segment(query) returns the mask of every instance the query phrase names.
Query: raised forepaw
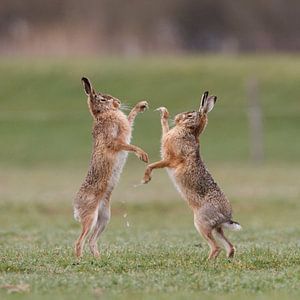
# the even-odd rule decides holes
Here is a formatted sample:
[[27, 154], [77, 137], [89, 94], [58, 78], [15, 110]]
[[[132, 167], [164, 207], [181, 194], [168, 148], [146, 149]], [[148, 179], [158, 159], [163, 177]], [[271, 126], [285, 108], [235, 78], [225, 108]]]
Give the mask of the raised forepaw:
[[147, 101], [141, 101], [137, 103], [135, 107], [138, 111], [139, 112], [143, 112], [150, 107], [149, 106], [149, 105]]
[[169, 117], [169, 113], [166, 107], [160, 107], [156, 109], [155, 110], [155, 111], [159, 111], [161, 113], [161, 117], [163, 118], [167, 118]]

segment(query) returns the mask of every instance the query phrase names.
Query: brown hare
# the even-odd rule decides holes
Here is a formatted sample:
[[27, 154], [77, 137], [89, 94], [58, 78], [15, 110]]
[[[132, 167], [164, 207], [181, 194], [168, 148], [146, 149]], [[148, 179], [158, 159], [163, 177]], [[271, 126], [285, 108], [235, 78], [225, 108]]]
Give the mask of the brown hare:
[[148, 183], [151, 179], [151, 173], [153, 169], [162, 168], [166, 168], [175, 186], [181, 195], [188, 203], [194, 214], [194, 224], [198, 232], [203, 236], [210, 246], [210, 250], [209, 259], [216, 258], [221, 251], [216, 239], [226, 248], [227, 257], [233, 257], [236, 249], [224, 235], [223, 228], [235, 230], [241, 229], [241, 226], [236, 222], [232, 221], [232, 211], [230, 203], [207, 169], [200, 155], [199, 136], [204, 130], [207, 124], [208, 119], [207, 115], [213, 108], [216, 101], [217, 97], [213, 96], [208, 97], [208, 92], [205, 92], [202, 97], [199, 111], [186, 112], [178, 114], [175, 118], [175, 127], [169, 130], [168, 120], [169, 114], [166, 108], [162, 107], [158, 109], [161, 113], [162, 135], [161, 150], [162, 160], [148, 165], [143, 179], [142, 183]]
[[143, 112], [149, 105], [146, 101], [139, 102], [132, 110], [127, 117], [120, 109], [121, 102], [114, 97], [100, 93], [96, 93], [88, 79], [83, 76], [82, 80], [85, 92], [88, 97], [87, 101], [90, 112], [93, 118], [93, 149], [90, 163], [87, 175], [76, 196], [74, 202], [74, 218], [82, 223], [82, 231], [75, 245], [75, 253], [77, 257], [81, 257], [86, 237], [90, 232], [89, 242], [89, 246], [92, 253], [95, 257], [99, 256], [97, 244], [97, 240], [105, 228], [110, 218], [110, 199], [113, 190], [118, 181], [129, 151], [135, 153], [143, 162], [148, 162], [148, 155], [143, 150], [136, 146], [130, 144], [133, 123], [135, 118], [139, 112]]

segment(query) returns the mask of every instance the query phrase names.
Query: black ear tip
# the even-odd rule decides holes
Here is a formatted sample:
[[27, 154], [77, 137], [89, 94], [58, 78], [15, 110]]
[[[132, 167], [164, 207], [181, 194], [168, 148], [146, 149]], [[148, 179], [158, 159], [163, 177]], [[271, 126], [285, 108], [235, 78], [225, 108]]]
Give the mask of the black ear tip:
[[204, 104], [203, 101], [206, 100], [207, 96], [208, 97], [209, 92], [207, 91], [205, 91], [202, 95], [201, 100], [202, 98], [202, 104]]
[[82, 76], [81, 81], [86, 82], [90, 81], [87, 79], [89, 78], [84, 77], [83, 78]]
[[214, 96], [214, 102], [218, 101], [217, 100], [217, 96]]

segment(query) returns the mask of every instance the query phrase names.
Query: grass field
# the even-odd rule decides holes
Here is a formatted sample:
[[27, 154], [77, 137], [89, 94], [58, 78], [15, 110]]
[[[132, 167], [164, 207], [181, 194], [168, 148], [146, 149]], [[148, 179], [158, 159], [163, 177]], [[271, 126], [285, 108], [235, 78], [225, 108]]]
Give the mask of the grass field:
[[[300, 295], [300, 145], [299, 132], [300, 58], [284, 56], [264, 57], [234, 57], [209, 56], [182, 58], [154, 58], [130, 60], [100, 60], [84, 59], [43, 61], [30, 59], [0, 60], [0, 239], [0, 299], [64, 299], [84, 297], [90, 298], [159, 299], [197, 299], [204, 297], [211, 299], [297, 299]], [[85, 174], [91, 150], [90, 119], [80, 81], [82, 74], [90, 77], [97, 89], [112, 94], [131, 106], [140, 99], [148, 99], [151, 109], [137, 118], [133, 142], [149, 152], [151, 161], [158, 159], [160, 135], [159, 116], [152, 110], [161, 105], [167, 106], [172, 114], [198, 107], [200, 94], [207, 89], [219, 96], [219, 100], [209, 119], [209, 124], [201, 139], [202, 153], [209, 168], [233, 203], [234, 217], [245, 229], [240, 233], [228, 233], [237, 248], [237, 257], [232, 261], [225, 260], [224, 252], [216, 262], [206, 262], [208, 248], [194, 228], [192, 214], [176, 192], [164, 171], [156, 171], [150, 185], [133, 188], [142, 178], [144, 165], [133, 156], [129, 158], [119, 185], [113, 195], [112, 219], [100, 242], [101, 258], [95, 261], [86, 250], [83, 260], [77, 262], [73, 256], [73, 244], [80, 230], [72, 215], [72, 200]], [[265, 163], [254, 166], [249, 159], [247, 112], [245, 93], [246, 81], [254, 77], [258, 79], [264, 113]]]

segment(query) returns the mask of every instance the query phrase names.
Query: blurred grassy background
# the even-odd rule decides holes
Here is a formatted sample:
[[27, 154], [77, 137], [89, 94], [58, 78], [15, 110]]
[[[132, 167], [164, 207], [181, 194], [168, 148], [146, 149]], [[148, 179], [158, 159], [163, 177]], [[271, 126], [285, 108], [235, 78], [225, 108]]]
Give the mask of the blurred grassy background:
[[220, 97], [216, 108], [210, 116], [208, 128], [202, 138], [202, 150], [206, 161], [235, 162], [244, 162], [248, 160], [248, 142], [247, 105], [245, 97], [245, 86], [248, 79], [254, 77], [258, 80], [264, 116], [266, 152], [267, 161], [275, 163], [288, 162], [299, 162], [300, 144], [298, 137], [299, 121], [299, 92], [300, 60], [292, 56], [273, 57], [255, 56], [238, 58], [205, 56], [204, 57], [147, 59], [123, 60], [112, 59], [104, 60], [81, 60], [41, 61], [16, 59], [8, 62], [2, 59], [0, 63], [1, 79], [0, 86], [1, 108], [0, 116], [2, 145], [0, 151], [1, 165], [16, 166], [37, 166], [42, 164], [75, 166], [79, 163], [87, 163], [92, 141], [90, 134], [91, 122], [80, 80], [82, 75], [88, 76], [99, 91], [110, 93], [129, 105], [133, 105], [140, 99], [149, 99], [151, 110], [137, 119], [133, 141], [147, 150], [153, 160], [159, 157], [160, 124], [158, 114], [152, 110], [161, 105], [167, 106], [173, 116], [179, 112], [197, 108], [199, 104], [199, 97], [204, 90], [209, 90]]
[[[1, 284], [27, 282], [35, 293], [60, 292], [76, 293], [97, 288], [117, 292], [183, 292], [183, 298], [191, 292], [220, 293], [269, 292], [273, 290], [285, 293], [291, 290], [297, 291], [300, 276], [299, 255], [300, 138], [300, 108], [299, 99], [300, 58], [293, 56], [244, 56], [238, 57], [210, 56], [190, 57], [185, 58], [101, 59], [36, 60], [28, 59], [0, 60], [0, 140], [0, 214], [1, 230], [0, 240], [2, 261], [0, 265]], [[80, 80], [82, 75], [88, 76], [98, 91], [109, 93], [132, 107], [139, 99], [148, 99], [151, 109], [136, 119], [133, 142], [149, 152], [151, 161], [159, 159], [160, 137], [159, 114], [152, 110], [161, 105], [168, 107], [172, 117], [179, 112], [197, 108], [200, 96], [205, 89], [217, 95], [219, 100], [209, 117], [209, 124], [200, 140], [202, 154], [209, 168], [233, 203], [234, 218], [242, 223], [245, 232], [230, 235], [238, 248], [238, 257], [233, 265], [223, 260], [216, 265], [208, 265], [205, 261], [208, 248], [204, 245], [199, 251], [193, 246], [200, 240], [194, 228], [191, 214], [173, 187], [164, 171], [156, 171], [149, 185], [133, 188], [141, 180], [145, 165], [131, 154], [119, 184], [113, 195], [113, 208], [112, 221], [102, 239], [103, 260], [93, 265], [93, 261], [87, 254], [81, 266], [73, 265], [72, 246], [80, 227], [72, 218], [71, 202], [85, 175], [91, 152], [91, 122]], [[250, 77], [258, 80], [263, 110], [265, 153], [265, 163], [254, 165], [249, 158], [249, 143], [245, 86]], [[48, 273], [60, 275], [52, 282]], [[155, 260], [159, 264], [153, 267]]]

